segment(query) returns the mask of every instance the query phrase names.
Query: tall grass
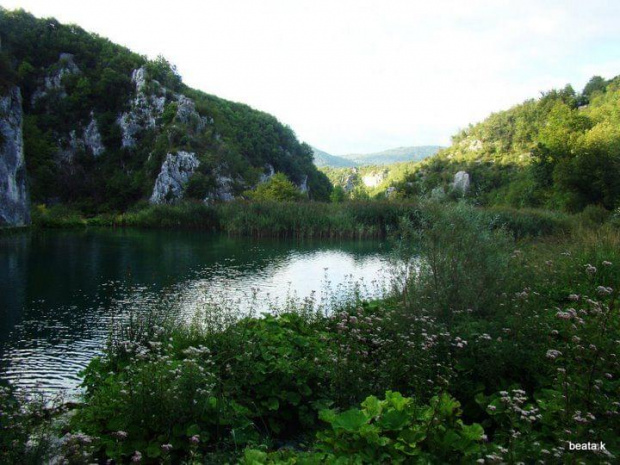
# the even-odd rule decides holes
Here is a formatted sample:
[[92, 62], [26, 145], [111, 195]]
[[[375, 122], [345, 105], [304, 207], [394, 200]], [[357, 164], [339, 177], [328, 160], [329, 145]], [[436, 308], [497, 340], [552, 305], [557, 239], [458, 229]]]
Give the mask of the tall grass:
[[[421, 226], [433, 208], [452, 209], [450, 203], [435, 206], [431, 203], [400, 203], [385, 201], [352, 202], [333, 204], [310, 202], [258, 202], [236, 201], [211, 206], [196, 202], [186, 202], [175, 205], [152, 205], [121, 214], [107, 214], [85, 219], [66, 207], [56, 207], [49, 209], [38, 207], [32, 218], [35, 225], [42, 228], [95, 226], [114, 227], [130, 227], [160, 229], [196, 229], [218, 231], [237, 236], [302, 238], [384, 238], [397, 229], [403, 218], [416, 228]], [[505, 209], [475, 210], [480, 219], [495, 228], [505, 228], [517, 239], [570, 232], [574, 222], [564, 214], [535, 210], [517, 210]]]

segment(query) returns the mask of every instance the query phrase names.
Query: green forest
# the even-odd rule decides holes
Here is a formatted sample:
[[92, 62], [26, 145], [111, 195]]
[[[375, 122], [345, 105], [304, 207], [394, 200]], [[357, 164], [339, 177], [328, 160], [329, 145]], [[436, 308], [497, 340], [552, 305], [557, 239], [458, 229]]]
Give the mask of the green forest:
[[529, 100], [508, 110], [493, 114], [479, 124], [471, 125], [454, 136], [450, 147], [420, 164], [415, 173], [405, 177], [400, 185], [406, 196], [416, 196], [439, 187], [448, 189], [455, 173], [461, 170], [468, 172], [472, 179], [472, 188], [467, 196], [478, 205], [487, 206], [505, 205], [520, 208], [542, 208], [575, 213], [590, 207], [611, 211], [618, 207], [620, 199], [620, 183], [617, 176], [620, 168], [620, 139], [618, 110], [620, 103], [620, 78], [606, 80], [596, 75], [590, 80], [581, 93], [577, 93], [569, 84], [564, 89], [545, 92], [539, 98]]
[[[38, 19], [23, 11], [0, 10], [0, 83], [4, 89], [17, 84], [21, 89], [25, 114], [23, 129], [30, 193], [33, 205], [63, 203], [87, 215], [105, 212], [122, 211], [149, 197], [166, 154], [183, 150], [195, 153], [201, 164], [192, 181], [190, 196], [202, 200], [215, 188], [217, 173], [233, 179], [232, 192], [239, 193], [256, 184], [268, 164], [295, 183], [301, 185], [306, 175], [310, 197], [320, 200], [328, 197], [331, 188], [327, 179], [312, 164], [312, 151], [308, 145], [299, 143], [293, 131], [272, 116], [238, 103], [230, 102], [185, 86], [175, 67], [162, 57], [152, 61], [74, 25], [64, 25], [53, 19]], [[130, 110], [132, 99], [136, 98], [136, 87], [132, 80], [132, 71], [145, 68], [147, 78], [146, 99], [162, 98], [163, 111], [155, 116], [154, 124], [140, 129], [136, 134], [137, 142], [133, 147], [123, 147], [119, 115]], [[71, 132], [87, 127], [92, 118], [96, 121], [105, 151], [96, 157], [79, 145], [69, 162], [58, 154], [71, 143]], [[178, 111], [178, 95], [184, 95], [193, 101], [198, 118], [204, 119], [205, 123], [183, 119]], [[52, 76], [61, 76], [58, 84], [41, 96], [41, 85]]]
[[[459, 171], [468, 172], [472, 185], [465, 194], [465, 198], [477, 205], [487, 207], [535, 208], [575, 213], [588, 209], [604, 215], [615, 210], [620, 203], [620, 182], [617, 175], [620, 169], [620, 141], [618, 109], [620, 105], [620, 77], [607, 80], [594, 75], [581, 92], [576, 92], [569, 84], [563, 89], [543, 92], [539, 98], [528, 100], [507, 110], [495, 113], [480, 123], [470, 125], [452, 137], [451, 146], [420, 162], [411, 162], [382, 166], [367, 166], [360, 168], [322, 168], [334, 185], [344, 187], [351, 178], [353, 188], [347, 192], [350, 198], [385, 198], [388, 187], [394, 188], [389, 198], [414, 200], [427, 197], [445, 196], [453, 200], [464, 197], [452, 189], [455, 174]], [[385, 172], [380, 186], [366, 187], [361, 179], [367, 174]]]

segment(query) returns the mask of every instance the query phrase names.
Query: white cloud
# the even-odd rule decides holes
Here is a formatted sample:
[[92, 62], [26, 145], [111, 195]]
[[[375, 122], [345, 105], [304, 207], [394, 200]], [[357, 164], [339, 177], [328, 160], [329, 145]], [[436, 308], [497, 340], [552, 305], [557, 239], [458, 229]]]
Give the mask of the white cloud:
[[151, 57], [161, 53], [177, 65], [187, 84], [226, 98], [243, 102], [272, 113], [295, 130], [300, 138], [333, 153], [372, 151], [399, 145], [445, 143], [457, 129], [538, 94], [543, 90], [573, 82], [579, 89], [593, 73], [609, 77], [620, 73], [620, 31], [617, 26], [620, 15], [620, 5], [601, 0], [585, 3], [573, 1], [434, 1], [285, 1], [121, 1], [91, 2], [66, 0], [28, 1], [0, 0], [5, 8], [23, 7], [39, 16], [55, 16], [63, 22], [73, 22]]

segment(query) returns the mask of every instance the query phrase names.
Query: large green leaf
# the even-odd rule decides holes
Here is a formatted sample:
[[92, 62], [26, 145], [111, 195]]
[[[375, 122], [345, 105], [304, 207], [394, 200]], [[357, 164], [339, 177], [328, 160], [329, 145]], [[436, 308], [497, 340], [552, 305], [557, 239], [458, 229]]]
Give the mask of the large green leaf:
[[376, 423], [384, 430], [388, 430], [397, 431], [401, 429], [407, 425], [409, 421], [410, 417], [409, 411], [401, 410], [392, 410], [384, 411], [382, 415]]
[[361, 411], [357, 409], [352, 409], [336, 416], [332, 423], [332, 427], [336, 430], [340, 429], [351, 432], [357, 432], [362, 426], [368, 422], [369, 418]]
[[157, 458], [161, 456], [161, 449], [159, 444], [155, 443], [150, 443], [146, 450], [148, 457], [153, 458]]
[[373, 396], [368, 396], [365, 400], [361, 405], [365, 410], [367, 414], [370, 418], [374, 418], [380, 415], [382, 408], [381, 402], [379, 401], [377, 397]]
[[397, 392], [387, 391], [385, 398], [387, 404], [393, 406], [397, 410], [401, 410], [405, 408], [412, 400], [404, 397], [403, 397], [401, 393]]

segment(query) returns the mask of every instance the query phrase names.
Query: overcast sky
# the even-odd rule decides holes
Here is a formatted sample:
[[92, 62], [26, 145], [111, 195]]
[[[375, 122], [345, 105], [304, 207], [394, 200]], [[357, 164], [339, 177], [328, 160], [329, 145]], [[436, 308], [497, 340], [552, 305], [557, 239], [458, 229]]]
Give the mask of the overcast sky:
[[547, 90], [571, 83], [579, 91], [594, 73], [607, 78], [620, 74], [620, 1], [474, 0], [419, 1], [277, 0], [162, 1], [150, 0], [0, 0], [3, 8], [23, 8], [38, 16], [52, 16], [64, 23], [74, 23], [152, 58], [160, 54], [176, 65], [187, 85], [270, 113], [293, 128], [300, 139], [333, 154], [376, 151], [399, 146], [433, 144], [447, 145], [457, 130]]

